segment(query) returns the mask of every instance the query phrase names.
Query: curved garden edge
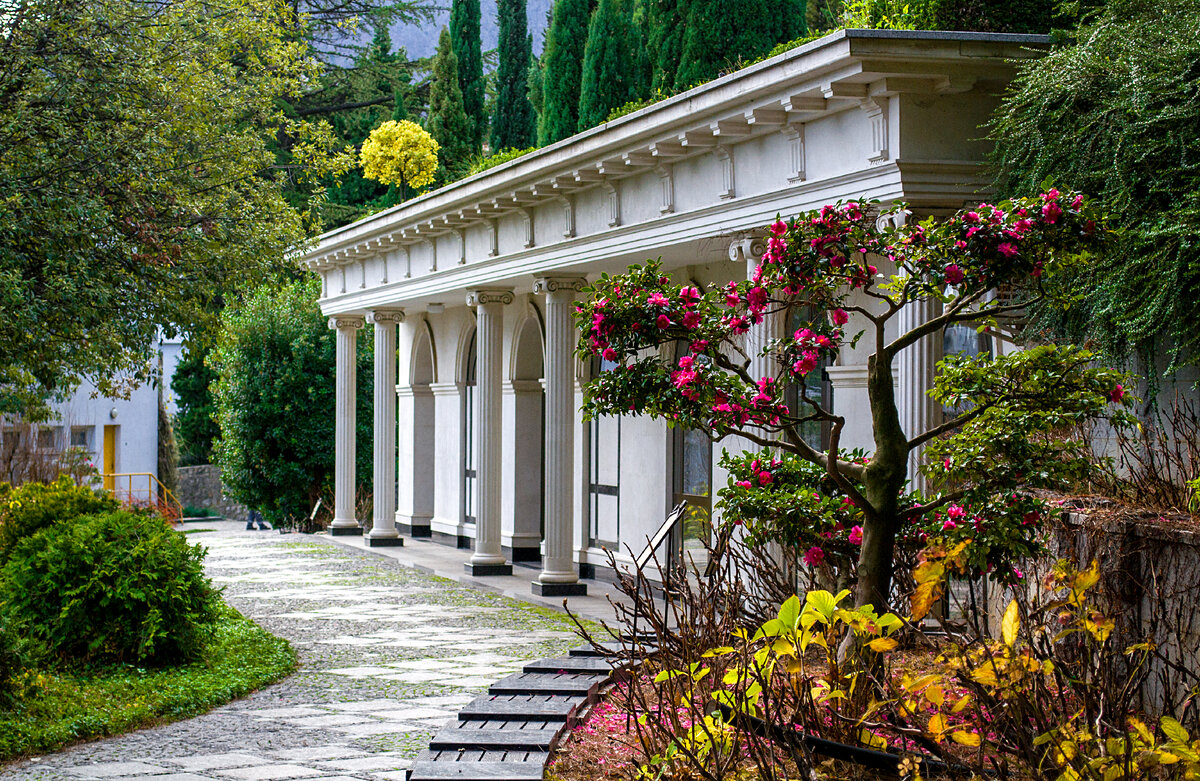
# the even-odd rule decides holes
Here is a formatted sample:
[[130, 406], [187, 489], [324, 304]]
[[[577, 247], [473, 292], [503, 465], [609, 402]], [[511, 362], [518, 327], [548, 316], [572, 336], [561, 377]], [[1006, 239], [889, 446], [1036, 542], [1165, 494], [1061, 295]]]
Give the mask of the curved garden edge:
[[271, 634], [224, 602], [213, 636], [199, 660], [190, 664], [153, 669], [124, 665], [85, 670], [34, 670], [25, 674], [23, 698], [12, 711], [0, 711], [0, 770], [15, 761], [61, 749], [77, 743], [118, 735], [199, 715], [289, 676], [297, 667], [297, 656], [288, 641]]

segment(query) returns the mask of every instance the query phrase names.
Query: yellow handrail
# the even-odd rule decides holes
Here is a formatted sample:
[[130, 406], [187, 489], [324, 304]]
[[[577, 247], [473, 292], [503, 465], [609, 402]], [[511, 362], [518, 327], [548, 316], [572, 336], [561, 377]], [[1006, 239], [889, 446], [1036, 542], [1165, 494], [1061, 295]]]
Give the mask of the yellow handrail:
[[[152, 473], [108, 473], [101, 475], [105, 489], [112, 491], [117, 498], [127, 504], [145, 503], [156, 507], [170, 520], [175, 521], [183, 517], [183, 509], [181, 504], [171, 491]], [[144, 480], [144, 490], [142, 485]]]

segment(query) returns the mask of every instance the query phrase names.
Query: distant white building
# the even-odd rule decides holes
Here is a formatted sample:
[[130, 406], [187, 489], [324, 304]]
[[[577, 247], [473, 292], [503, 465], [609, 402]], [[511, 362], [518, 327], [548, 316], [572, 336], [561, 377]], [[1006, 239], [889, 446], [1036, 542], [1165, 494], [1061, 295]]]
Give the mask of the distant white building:
[[[1013, 60], [1034, 57], [1048, 41], [1042, 36], [847, 30], [824, 38], [322, 236], [305, 261], [324, 280], [320, 305], [338, 334], [338, 414], [335, 534], [362, 533], [354, 513], [354, 351], [359, 328], [375, 322], [375, 505], [368, 545], [396, 545], [400, 535], [430, 536], [474, 550], [469, 569], [478, 574], [504, 573], [512, 561], [541, 561], [538, 594], [579, 593], [579, 578], [600, 574], [608, 550], [640, 549], [678, 499], [708, 510], [714, 488], [723, 485], [708, 438], [643, 418], [581, 420], [581, 384], [605, 366], [577, 363], [572, 306], [584, 282], [657, 256], [676, 281], [718, 286], [753, 272], [764, 227], [775, 219], [854, 197], [908, 203], [919, 215], [954, 210], [985, 195], [986, 122], [1014, 72]], [[814, 388], [849, 422], [841, 444], [849, 448], [871, 444], [864, 363], [873, 333], [856, 349], [846, 349]], [[944, 346], [941, 341], [905, 351], [899, 360], [899, 394], [908, 430], [923, 427], [942, 414], [925, 394]], [[949, 349], [987, 349], [987, 345], [956, 344], [975, 334], [947, 333]], [[766, 339], [786, 324], [768, 322], [751, 339]], [[915, 307], [900, 318], [913, 325], [929, 313]]]

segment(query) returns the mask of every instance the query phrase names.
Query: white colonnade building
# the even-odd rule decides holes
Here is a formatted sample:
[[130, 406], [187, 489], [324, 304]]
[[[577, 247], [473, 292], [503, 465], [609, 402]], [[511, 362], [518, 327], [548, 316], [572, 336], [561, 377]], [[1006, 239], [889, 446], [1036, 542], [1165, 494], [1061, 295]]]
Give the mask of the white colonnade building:
[[[323, 279], [321, 306], [338, 336], [335, 534], [362, 533], [354, 512], [354, 351], [359, 328], [375, 323], [374, 511], [367, 545], [397, 545], [407, 536], [428, 537], [473, 550], [468, 569], [476, 575], [506, 574], [514, 561], [542, 566], [533, 591], [547, 596], [583, 593], [582, 578], [604, 575], [608, 550], [641, 549], [679, 498], [704, 507], [724, 482], [708, 439], [639, 417], [581, 420], [582, 383], [605, 367], [577, 361], [573, 305], [586, 281], [657, 256], [676, 280], [710, 287], [752, 273], [766, 226], [776, 218], [856, 197], [908, 203], [918, 215], [955, 210], [986, 195], [986, 122], [1014, 72], [1013, 60], [1037, 56], [1047, 43], [1040, 35], [843, 30], [324, 235], [304, 260]], [[870, 333], [811, 381], [836, 412], [848, 419], [843, 446], [871, 446], [864, 357], [872, 347]], [[913, 430], [940, 415], [925, 394], [944, 345], [939, 341], [903, 353], [898, 374], [905, 424]], [[905, 319], [929, 316], [914, 309]]]

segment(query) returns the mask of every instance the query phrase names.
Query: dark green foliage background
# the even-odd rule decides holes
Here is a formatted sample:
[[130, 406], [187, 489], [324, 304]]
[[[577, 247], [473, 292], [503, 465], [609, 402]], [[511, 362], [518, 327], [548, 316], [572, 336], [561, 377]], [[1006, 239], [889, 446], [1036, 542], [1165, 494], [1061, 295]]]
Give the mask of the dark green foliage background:
[[176, 397], [177, 412], [175, 418], [175, 429], [180, 455], [180, 466], [190, 466], [210, 463], [213, 444], [219, 433], [214, 417], [215, 410], [210, 388], [217, 375], [204, 363], [210, 349], [203, 343], [194, 341], [186, 344], [171, 381], [171, 388]]
[[754, 59], [769, 52], [775, 44], [800, 38], [806, 31], [806, 3], [799, 0], [689, 0], [683, 17], [684, 27], [680, 59], [674, 85], [677, 90], [717, 77], [722, 70], [727, 69], [738, 59]]
[[479, 0], [453, 0], [451, 7], [450, 29], [452, 44], [458, 63], [459, 82], [463, 98], [464, 109], [468, 117], [473, 120], [471, 140], [472, 154], [480, 153], [488, 118], [485, 109], [485, 84], [481, 48], [481, 16]]
[[[318, 498], [331, 494], [334, 464], [336, 369], [335, 334], [317, 307], [320, 283], [312, 278], [279, 286], [266, 286], [227, 308], [222, 317], [222, 329], [210, 360], [219, 377], [214, 394], [221, 434], [213, 452], [227, 490], [238, 501], [260, 511], [273, 525], [292, 523], [307, 517]], [[373, 334], [369, 326], [358, 334], [357, 483], [369, 484], [371, 476], [373, 393]]]
[[465, 172], [473, 152], [473, 123], [464, 108], [463, 97], [459, 82], [459, 65], [451, 44], [451, 38], [447, 29], [443, 28], [439, 40], [438, 48], [432, 64], [432, 80], [430, 88], [429, 115], [427, 129], [440, 146], [438, 154], [444, 174], [443, 179], [456, 178]]
[[632, 0], [600, 0], [589, 25], [582, 69], [579, 105], [578, 130], [582, 131], [602, 123], [613, 109], [644, 96], [646, 91], [648, 73], [644, 47], [637, 26], [633, 23]]
[[588, 33], [590, 0], [557, 0], [553, 7], [553, 16], [547, 31], [542, 58], [543, 103], [538, 126], [538, 145], [547, 145], [574, 134], [578, 128], [581, 70]]
[[1121, 234], [1106, 255], [1067, 286], [1079, 299], [1068, 312], [1042, 311], [1035, 325], [1078, 339], [1094, 338], [1111, 358], [1168, 353], [1177, 365], [1200, 360], [1200, 197], [1200, 3], [1196, 0], [1114, 0], [1095, 21], [1080, 28], [1073, 42], [1056, 49], [1046, 57], [1023, 66], [995, 122], [997, 185], [1002, 194], [1031, 191], [1047, 178], [1100, 198]]
[[498, 44], [498, 66], [496, 72], [496, 104], [491, 127], [490, 146], [493, 153], [510, 148], [521, 149], [536, 142], [536, 118], [527, 94], [528, 71], [531, 54], [531, 42], [527, 33], [526, 0], [498, 0], [499, 39]]
[[173, 664], [198, 658], [216, 620], [219, 597], [203, 573], [204, 549], [191, 545], [161, 517], [143, 512], [118, 511], [74, 519], [64, 518], [16, 544], [0, 575], [7, 591], [4, 611], [39, 648], [54, 659], [65, 661]]

